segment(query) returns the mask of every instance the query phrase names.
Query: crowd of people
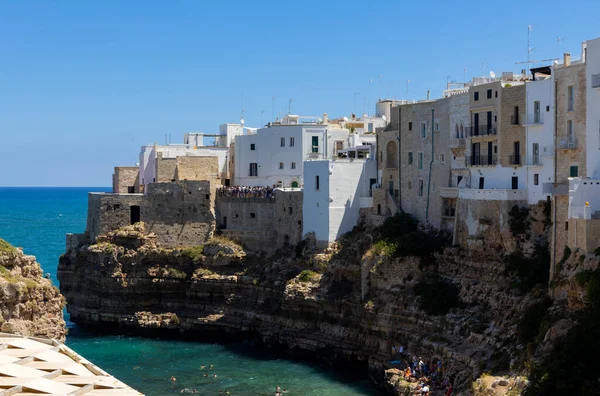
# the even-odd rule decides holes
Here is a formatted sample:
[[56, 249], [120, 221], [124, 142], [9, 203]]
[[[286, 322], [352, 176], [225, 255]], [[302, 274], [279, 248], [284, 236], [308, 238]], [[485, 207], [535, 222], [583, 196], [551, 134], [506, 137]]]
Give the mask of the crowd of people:
[[217, 189], [217, 193], [220, 197], [243, 198], [275, 198], [276, 186], [262, 187], [264, 186], [233, 186], [229, 187], [221, 187]]
[[391, 363], [403, 367], [403, 376], [406, 381], [417, 383], [413, 395], [429, 396], [432, 389], [443, 390], [445, 396], [454, 396], [453, 379], [451, 376], [445, 376], [445, 372], [442, 361], [437, 359], [427, 362], [413, 354], [411, 359], [410, 355], [403, 346], [397, 347], [392, 344], [391, 349], [392, 360]]

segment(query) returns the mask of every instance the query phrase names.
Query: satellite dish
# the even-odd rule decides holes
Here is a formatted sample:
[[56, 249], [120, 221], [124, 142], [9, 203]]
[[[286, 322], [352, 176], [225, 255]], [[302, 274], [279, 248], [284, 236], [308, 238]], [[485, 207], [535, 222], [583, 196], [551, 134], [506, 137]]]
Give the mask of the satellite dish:
[[559, 61], [557, 60], [556, 59], [553, 63], [555, 64], [553, 65], [559, 65]]
[[489, 73], [491, 78], [495, 78], [496, 76], [495, 72], [494, 71], [490, 71], [490, 73]]
[[348, 118], [347, 117], [343, 117], [343, 120], [347, 122], [348, 120]]
[[245, 121], [242, 117], [240, 120], [240, 124], [243, 125], [245, 124]]
[[387, 121], [387, 119], [386, 115], [382, 115], [382, 117], [381, 118], [385, 121]]

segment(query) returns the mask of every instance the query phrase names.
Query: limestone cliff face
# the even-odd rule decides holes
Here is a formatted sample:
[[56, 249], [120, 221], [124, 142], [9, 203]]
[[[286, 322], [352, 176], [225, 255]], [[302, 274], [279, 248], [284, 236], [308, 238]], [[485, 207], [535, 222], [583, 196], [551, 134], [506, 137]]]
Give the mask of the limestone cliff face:
[[252, 339], [285, 351], [367, 366], [372, 376], [394, 393], [401, 393], [407, 384], [390, 374], [386, 383], [383, 379], [392, 343], [405, 346], [408, 351], [429, 360], [436, 358], [444, 361], [446, 373], [453, 376], [459, 389], [470, 389], [471, 382], [485, 371], [505, 374], [515, 370], [522, 359], [525, 346], [519, 339], [519, 324], [528, 308], [546, 295], [544, 291], [526, 293], [516, 290], [514, 277], [507, 274], [502, 252], [486, 246], [471, 249], [447, 248], [440, 254], [423, 257], [393, 257], [373, 246], [373, 230], [361, 229], [345, 237], [325, 253], [312, 252], [310, 243], [304, 243], [293, 249], [283, 250], [271, 257], [247, 256], [240, 247], [227, 240], [212, 240], [202, 247], [185, 249], [164, 249], [157, 246], [154, 238], [138, 226], [103, 235], [93, 245], [84, 245], [68, 252], [61, 258], [58, 273], [62, 292], [67, 299], [71, 320], [79, 324], [116, 325], [133, 329], [170, 330], [202, 339], [210, 335], [221, 338], [232, 337]]
[[10, 333], [56, 339], [63, 342], [66, 335], [66, 329], [62, 310], [66, 301], [55, 286], [54, 287], [49, 279], [45, 279], [41, 268], [33, 256], [26, 255], [20, 250], [9, 245], [0, 238], [0, 331]]

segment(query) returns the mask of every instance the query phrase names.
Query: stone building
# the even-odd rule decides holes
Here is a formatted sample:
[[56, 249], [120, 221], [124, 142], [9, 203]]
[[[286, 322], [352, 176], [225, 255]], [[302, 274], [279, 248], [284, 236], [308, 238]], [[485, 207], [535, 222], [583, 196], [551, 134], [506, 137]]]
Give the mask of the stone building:
[[206, 181], [181, 181], [165, 183], [153, 183], [147, 186], [145, 194], [90, 193], [88, 199], [88, 212], [85, 238], [92, 242], [100, 235], [127, 225], [144, 222], [146, 227], [146, 231], [155, 233], [159, 244], [164, 247], [170, 247], [199, 245], [206, 241], [214, 227], [215, 219], [211, 209], [211, 193], [210, 183]]
[[137, 166], [126, 167], [125, 165], [120, 167], [115, 167], [114, 172], [112, 176], [112, 191], [115, 193], [134, 193], [139, 192], [139, 167]]

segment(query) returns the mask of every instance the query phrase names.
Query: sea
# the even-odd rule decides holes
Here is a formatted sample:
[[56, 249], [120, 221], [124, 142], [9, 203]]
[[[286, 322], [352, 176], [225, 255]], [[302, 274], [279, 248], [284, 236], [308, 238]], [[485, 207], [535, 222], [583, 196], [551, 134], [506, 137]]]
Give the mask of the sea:
[[[77, 352], [103, 369], [146, 395], [166, 395], [196, 393], [202, 395], [274, 395], [276, 386], [287, 389], [287, 395], [317, 396], [358, 395], [380, 395], [366, 376], [361, 376], [314, 362], [292, 360], [268, 353], [256, 347], [251, 343], [221, 344], [158, 339], [126, 335], [110, 335], [79, 328], [69, 320], [65, 312], [69, 334], [65, 343]], [[25, 253], [36, 256], [45, 273], [49, 273], [54, 284], [58, 285], [56, 274], [59, 256], [65, 251], [65, 233], [81, 233], [85, 229], [88, 191], [109, 191], [109, 188], [34, 188], [0, 187], [0, 237], [14, 245], [23, 248]], [[171, 376], [176, 378], [175, 383], [170, 380]]]

